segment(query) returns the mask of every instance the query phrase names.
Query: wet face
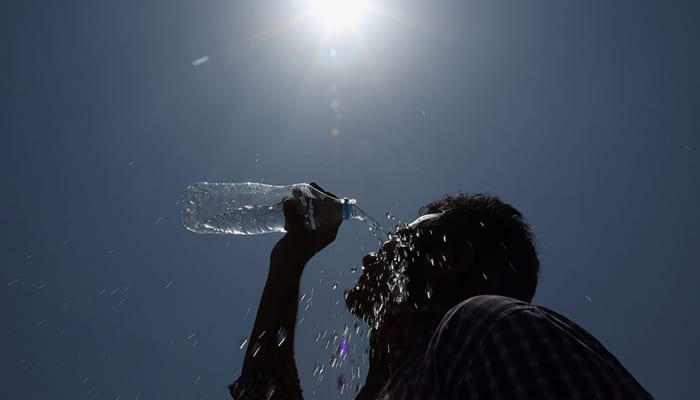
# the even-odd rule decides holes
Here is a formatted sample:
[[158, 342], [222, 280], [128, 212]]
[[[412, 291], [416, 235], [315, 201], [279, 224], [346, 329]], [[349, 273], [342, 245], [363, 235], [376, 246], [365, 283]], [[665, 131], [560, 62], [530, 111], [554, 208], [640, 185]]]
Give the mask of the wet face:
[[362, 258], [362, 268], [363, 272], [355, 286], [346, 292], [346, 304], [350, 312], [372, 325], [377, 325], [386, 311], [403, 303], [409, 298], [409, 292], [424, 292], [425, 282], [431, 269], [437, 263], [427, 251], [421, 251], [422, 247], [419, 238], [429, 234], [420, 227], [426, 220], [439, 217], [441, 214], [429, 214], [418, 219], [396, 233], [390, 241], [384, 243], [377, 252], [370, 253]]

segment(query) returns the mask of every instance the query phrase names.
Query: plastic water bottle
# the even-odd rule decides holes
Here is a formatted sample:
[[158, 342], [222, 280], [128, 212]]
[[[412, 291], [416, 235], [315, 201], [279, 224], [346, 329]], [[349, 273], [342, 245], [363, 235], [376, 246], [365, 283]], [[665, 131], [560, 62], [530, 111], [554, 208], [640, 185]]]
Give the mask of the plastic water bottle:
[[[251, 235], [274, 232], [284, 232], [284, 216], [282, 203], [285, 198], [296, 199], [300, 214], [304, 217], [305, 226], [309, 229], [315, 229], [330, 218], [337, 217], [341, 214], [344, 219], [372, 220], [356, 206], [356, 200], [345, 198], [339, 199], [330, 196], [305, 183], [281, 186], [250, 182], [242, 183], [215, 183], [201, 182], [190, 185], [186, 190], [181, 203], [182, 220], [185, 227], [194, 233], [209, 233]], [[377, 234], [384, 231], [379, 227]]]

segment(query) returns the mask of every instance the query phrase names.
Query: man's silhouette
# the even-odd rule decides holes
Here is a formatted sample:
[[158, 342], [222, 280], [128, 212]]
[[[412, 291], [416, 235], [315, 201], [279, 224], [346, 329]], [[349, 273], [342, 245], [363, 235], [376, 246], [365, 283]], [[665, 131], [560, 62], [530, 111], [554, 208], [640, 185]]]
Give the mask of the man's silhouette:
[[[647, 399], [652, 398], [614, 357], [593, 337], [579, 326], [555, 312], [529, 303], [535, 294], [539, 265], [531, 231], [517, 210], [493, 195], [460, 195], [444, 197], [421, 208], [419, 218], [398, 231], [378, 251], [362, 258], [363, 272], [354, 288], [345, 293], [348, 310], [365, 321], [371, 326], [369, 369], [363, 386], [356, 399]], [[293, 349], [300, 276], [308, 260], [334, 240], [342, 218], [336, 215], [314, 230], [306, 229], [293, 199], [284, 201], [287, 234], [272, 249], [269, 272], [240, 377], [229, 388], [235, 399], [302, 399]], [[334, 201], [325, 201], [316, 207], [334, 207]], [[278, 333], [286, 334], [286, 340], [278, 347]]]

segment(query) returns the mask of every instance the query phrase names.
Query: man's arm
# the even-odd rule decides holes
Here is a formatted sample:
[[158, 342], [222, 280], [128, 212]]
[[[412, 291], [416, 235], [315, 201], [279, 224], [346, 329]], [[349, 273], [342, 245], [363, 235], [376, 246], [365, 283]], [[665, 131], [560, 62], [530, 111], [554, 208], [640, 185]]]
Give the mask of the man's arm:
[[[334, 240], [343, 217], [330, 212], [331, 219], [313, 231], [305, 228], [303, 218], [298, 214], [295, 200], [291, 199], [284, 202], [285, 223], [286, 235], [279, 240], [271, 252], [269, 272], [250, 337], [244, 360], [241, 376], [238, 381], [231, 386], [231, 392], [234, 398], [268, 398], [272, 394], [276, 394], [271, 398], [300, 399], [301, 395], [299, 380], [294, 358], [294, 341], [299, 293], [299, 285], [302, 273], [307, 262], [319, 251], [324, 248]], [[338, 204], [329, 200], [320, 206], [333, 207]]]

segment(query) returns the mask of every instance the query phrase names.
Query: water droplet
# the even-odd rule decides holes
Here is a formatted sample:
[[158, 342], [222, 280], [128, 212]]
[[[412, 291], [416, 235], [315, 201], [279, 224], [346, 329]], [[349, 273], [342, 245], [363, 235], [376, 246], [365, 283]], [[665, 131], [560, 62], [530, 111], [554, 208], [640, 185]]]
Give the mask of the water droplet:
[[285, 328], [284, 327], [280, 327], [276, 335], [277, 342], [277, 346], [280, 347], [285, 341], [287, 337], [287, 332]]
[[352, 266], [350, 270], [352, 274], [356, 273], [357, 272], [357, 268], [356, 266]]
[[251, 350], [252, 356], [252, 357], [256, 357], [260, 350], [262, 346], [258, 343], [256, 341], [255, 345], [254, 343]]
[[388, 220], [393, 220], [391, 221], [395, 220], [395, 218], [391, 212], [386, 212], [386, 214], [385, 215]]
[[586, 295], [585, 298], [590, 302], [592, 302], [592, 300], [590, 296]]
[[333, 291], [334, 290], [337, 289], [338, 285], [338, 282], [334, 282], [332, 286]]
[[340, 394], [344, 394], [343, 393], [347, 384], [343, 375], [344, 374], [340, 374], [337, 379], [336, 383], [337, 387], [340, 392]]
[[447, 242], [447, 236], [445, 235], [443, 235], [443, 242]]
[[248, 342], [248, 341], [247, 337], [242, 337], [239, 342], [239, 349], [241, 349], [241, 350], [245, 347]]
[[197, 67], [208, 62], [211, 59], [207, 56], [202, 56], [204, 57], [201, 57], [192, 61], [191, 63], [193, 67]]
[[427, 285], [426, 288], [426, 295], [427, 299], [431, 299], [432, 295], [432, 287], [429, 285]]
[[313, 376], [315, 377], [319, 376], [319, 377], [323, 374], [324, 370], [324, 365], [321, 363], [316, 362], [315, 364], [314, 362]]
[[488, 280], [488, 278], [486, 274], [484, 273], [482, 273], [482, 277], [483, 275], [484, 280]]
[[348, 348], [347, 341], [344, 337], [343, 340], [341, 342], [339, 352], [341, 357], [345, 358], [348, 354]]

